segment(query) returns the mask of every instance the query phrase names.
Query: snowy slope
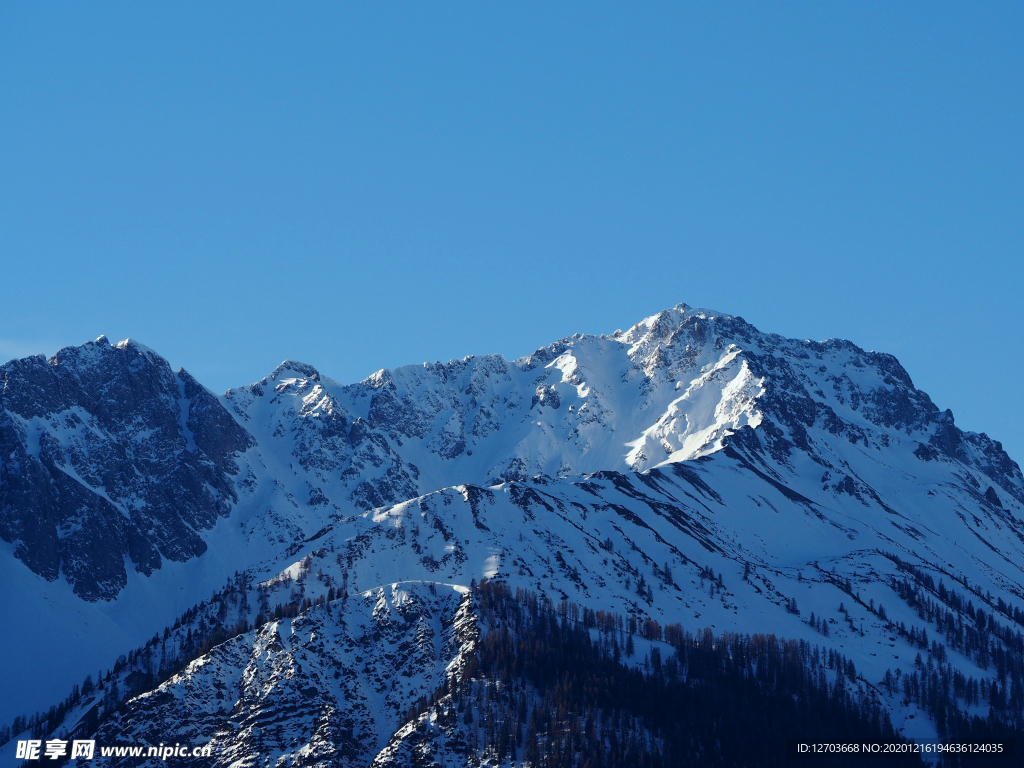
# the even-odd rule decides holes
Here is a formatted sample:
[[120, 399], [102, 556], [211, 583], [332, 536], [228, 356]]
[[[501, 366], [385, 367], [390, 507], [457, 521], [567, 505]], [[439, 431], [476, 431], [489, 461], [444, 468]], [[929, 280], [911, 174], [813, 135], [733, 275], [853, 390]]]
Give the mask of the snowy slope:
[[[415, 724], [401, 712], [439, 687], [441, 669], [462, 665], [476, 635], [471, 607], [460, 602], [461, 620], [455, 617], [450, 585], [488, 578], [599, 609], [699, 630], [757, 632], [803, 640], [843, 654], [856, 664], [862, 689], [880, 694], [898, 729], [908, 736], [933, 737], [934, 727], [915, 706], [881, 690], [886, 672], [912, 673], [917, 654], [938, 656], [897, 628], [925, 629], [941, 643], [947, 635], [911, 606], [900, 591], [912, 564], [945, 579], [945, 589], [973, 600], [1007, 626], [1013, 626], [983, 595], [998, 588], [958, 518], [953, 527], [910, 534], [906, 530], [929, 515], [927, 490], [915, 513], [894, 521], [883, 507], [866, 507], [863, 521], [836, 514], [826, 489], [815, 500], [801, 497], [782, 482], [766, 485], [741, 452], [725, 460], [678, 464], [641, 474], [600, 473], [580, 481], [513, 482], [490, 488], [460, 485], [341, 522], [307, 545], [297, 561], [257, 590], [251, 601], [224, 600], [224, 609], [204, 608], [198, 619], [208, 620], [219, 612], [252, 620], [274, 603], [318, 598], [335, 589], [343, 598], [310, 607], [292, 621], [275, 620], [219, 646], [159, 688], [130, 702], [127, 715], [114, 717], [99, 733], [106, 743], [179, 741], [217, 744], [220, 765], [251, 762], [254, 755], [305, 755], [311, 764], [336, 760], [365, 763], [373, 753], [383, 765], [407, 748]], [[949, 648], [950, 664], [974, 679], [994, 678], [997, 671]], [[152, 667], [168, 652], [154, 644], [149, 656], [121, 671], [119, 681]], [[428, 605], [396, 625], [388, 617], [410, 600]], [[968, 574], [935, 568], [949, 558], [974, 565]], [[195, 617], [169, 638], [171, 648], [200, 621]], [[366, 749], [352, 752], [348, 733], [357, 726], [366, 730], [357, 740]], [[423, 637], [431, 638], [426, 659], [412, 664], [408, 654], [425, 654]], [[283, 731], [257, 729], [264, 722], [282, 725]], [[752, 493], [760, 493], [752, 509], [742, 509]], [[70, 715], [64, 727], [73, 728], [81, 712]], [[437, 611], [438, 594], [448, 607]]]

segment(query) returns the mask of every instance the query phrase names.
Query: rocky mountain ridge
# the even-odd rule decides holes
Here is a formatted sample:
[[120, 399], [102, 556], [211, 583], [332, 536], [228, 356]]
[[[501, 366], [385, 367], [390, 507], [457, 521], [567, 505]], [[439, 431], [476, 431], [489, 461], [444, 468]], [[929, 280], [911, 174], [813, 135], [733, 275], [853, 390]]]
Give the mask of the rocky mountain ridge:
[[102, 337], [83, 346], [66, 348], [47, 361], [41, 356], [8, 362], [0, 370], [3, 386], [0, 395], [0, 538], [15, 545], [15, 556], [34, 572], [51, 581], [62, 575], [84, 600], [112, 598], [127, 584], [125, 558], [145, 576], [159, 568], [164, 560], [185, 561], [207, 550], [201, 534], [228, 513], [237, 499], [233, 476], [238, 470], [234, 457], [254, 444], [251, 437], [223, 410], [218, 400], [183, 370], [173, 373], [165, 360], [131, 339], [112, 346]]
[[[16, 544], [16, 557], [51, 581], [60, 571], [84, 599], [111, 599], [127, 584], [122, 558], [147, 576], [165, 560], [184, 561], [205, 551], [203, 533], [255, 488], [282, 484], [280, 461], [287, 456], [291, 476], [303, 475], [306, 487], [276, 500], [344, 514], [395, 502], [463, 481], [486, 485], [536, 476], [573, 477], [605, 469], [638, 471], [719, 451], [746, 426], [759, 429], [775, 459], [782, 462], [797, 448], [833, 473], [837, 466], [815, 442], [814, 431], [842, 437], [852, 444], [885, 448], [892, 439], [917, 441], [916, 455], [923, 460], [952, 459], [981, 471], [995, 489], [1024, 502], [1024, 483], [1018, 466], [985, 434], [964, 433], [918, 389], [893, 356], [865, 352], [847, 341], [799, 342], [759, 332], [741, 319], [680, 306], [606, 337], [580, 336], [561, 340], [513, 363], [494, 355], [379, 372], [356, 385], [342, 386], [323, 378], [312, 366], [288, 361], [261, 381], [216, 398], [183, 370], [173, 374], [164, 359], [134, 341], [111, 346], [104, 339], [63, 350], [46, 362], [40, 357], [6, 363], [0, 410], [4, 481], [0, 486], [0, 538]], [[328, 521], [328, 515], [310, 515], [312, 525]]]

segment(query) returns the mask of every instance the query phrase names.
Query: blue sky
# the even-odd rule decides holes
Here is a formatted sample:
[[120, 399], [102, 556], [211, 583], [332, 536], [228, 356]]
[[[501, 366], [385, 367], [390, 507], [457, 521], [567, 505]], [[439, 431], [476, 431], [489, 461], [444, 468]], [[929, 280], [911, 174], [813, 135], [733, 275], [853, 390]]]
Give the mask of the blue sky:
[[0, 358], [45, 352], [96, 337], [138, 338], [218, 391], [261, 378], [285, 357], [306, 360], [340, 381], [356, 380], [381, 367], [488, 352], [515, 357], [572, 332], [609, 332], [681, 301], [741, 315], [764, 330], [811, 338], [841, 337], [898, 355], [917, 383], [966, 428], [987, 431], [1024, 461], [1024, 310], [1024, 5], [1005, 3], [578, 4], [66, 4], [6, 3], [0, 11]]

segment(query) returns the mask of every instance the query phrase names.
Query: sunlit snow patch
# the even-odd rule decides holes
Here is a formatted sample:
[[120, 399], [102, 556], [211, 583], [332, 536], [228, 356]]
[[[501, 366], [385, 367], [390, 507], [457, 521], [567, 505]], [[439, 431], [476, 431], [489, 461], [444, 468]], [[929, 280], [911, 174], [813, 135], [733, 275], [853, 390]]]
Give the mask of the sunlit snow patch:
[[489, 579], [493, 578], [498, 574], [500, 562], [500, 556], [497, 554], [493, 554], [487, 558], [484, 564], [483, 577]]

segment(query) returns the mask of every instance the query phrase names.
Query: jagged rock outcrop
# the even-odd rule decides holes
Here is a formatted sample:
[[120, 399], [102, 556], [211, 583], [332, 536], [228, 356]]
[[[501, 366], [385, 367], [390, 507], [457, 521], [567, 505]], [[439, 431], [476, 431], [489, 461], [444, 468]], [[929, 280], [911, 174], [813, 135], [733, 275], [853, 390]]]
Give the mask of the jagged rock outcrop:
[[82, 599], [113, 599], [127, 582], [125, 560], [146, 576], [161, 567], [162, 560], [183, 561], [203, 553], [207, 546], [201, 534], [227, 515], [237, 498], [233, 476], [238, 470], [234, 457], [255, 443], [217, 399], [183, 370], [173, 373], [165, 360], [132, 340], [113, 346], [103, 337], [82, 346], [63, 349], [47, 361], [42, 356], [8, 362], [0, 370], [0, 538], [15, 545], [14, 555], [34, 572], [51, 581], [63, 575]]
[[[96, 735], [97, 742], [156, 745], [162, 743], [210, 744], [213, 755], [205, 764], [213, 766], [314, 765], [365, 766], [377, 755], [389, 735], [404, 722], [411, 704], [461, 674], [478, 633], [467, 589], [415, 583], [395, 583], [314, 607], [295, 618], [274, 620], [225, 642], [152, 691], [133, 699], [124, 712], [106, 720]], [[140, 765], [137, 756], [120, 759], [97, 759], [96, 766]]]

